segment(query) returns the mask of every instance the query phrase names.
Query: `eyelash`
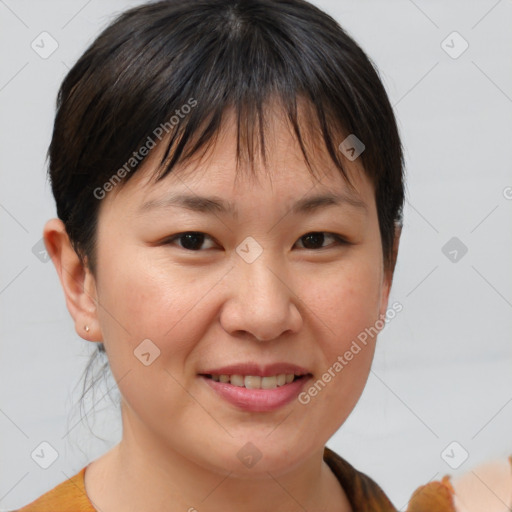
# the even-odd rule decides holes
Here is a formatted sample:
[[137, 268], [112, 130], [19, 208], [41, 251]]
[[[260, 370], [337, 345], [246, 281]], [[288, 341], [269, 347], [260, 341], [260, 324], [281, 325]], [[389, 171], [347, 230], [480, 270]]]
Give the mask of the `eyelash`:
[[[214, 241], [214, 239], [205, 233], [201, 232], [193, 231], [189, 231], [185, 232], [179, 233], [168, 238], [163, 241], [162, 245], [174, 245], [174, 241], [182, 238], [186, 235], [203, 235], [210, 240]], [[334, 233], [313, 231], [307, 233], [299, 238], [300, 240], [309, 235], [314, 234], [323, 234], [333, 238], [335, 242], [334, 246], [349, 245], [349, 242], [339, 235]], [[306, 250], [317, 251], [330, 248], [333, 244], [327, 246], [314, 249], [303, 248]], [[189, 249], [179, 246], [178, 247], [186, 251], [191, 252], [202, 252], [201, 250], [197, 250]]]

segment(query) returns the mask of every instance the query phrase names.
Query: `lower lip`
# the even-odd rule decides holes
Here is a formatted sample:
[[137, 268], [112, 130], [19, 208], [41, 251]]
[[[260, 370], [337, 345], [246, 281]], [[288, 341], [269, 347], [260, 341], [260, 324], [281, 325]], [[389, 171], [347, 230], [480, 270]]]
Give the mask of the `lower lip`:
[[311, 376], [305, 376], [288, 384], [271, 389], [248, 389], [244, 387], [235, 386], [228, 383], [222, 383], [206, 377], [200, 376], [214, 391], [227, 401], [239, 408], [243, 410], [254, 412], [266, 412], [275, 410], [289, 403], [295, 399]]

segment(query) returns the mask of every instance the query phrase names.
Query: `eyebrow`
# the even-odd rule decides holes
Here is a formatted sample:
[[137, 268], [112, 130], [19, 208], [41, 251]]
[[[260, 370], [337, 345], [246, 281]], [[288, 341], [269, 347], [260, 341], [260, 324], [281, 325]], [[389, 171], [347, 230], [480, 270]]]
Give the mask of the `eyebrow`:
[[[237, 210], [233, 203], [216, 196], [211, 196], [207, 197], [195, 195], [183, 194], [175, 194], [168, 197], [161, 199], [150, 200], [144, 203], [138, 211], [142, 213], [158, 208], [179, 207], [202, 213], [213, 214], [228, 214], [236, 218], [238, 214]], [[367, 205], [361, 200], [351, 195], [336, 193], [327, 193], [303, 198], [294, 203], [291, 209], [292, 214], [303, 214], [308, 213], [329, 207], [347, 205], [363, 211], [367, 213]]]

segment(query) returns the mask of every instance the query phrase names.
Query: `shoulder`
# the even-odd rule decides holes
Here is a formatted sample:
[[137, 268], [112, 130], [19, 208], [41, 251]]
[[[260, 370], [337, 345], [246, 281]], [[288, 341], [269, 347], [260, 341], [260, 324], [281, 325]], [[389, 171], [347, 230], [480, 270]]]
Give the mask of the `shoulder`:
[[381, 488], [376, 482], [364, 473], [359, 471], [333, 451], [326, 447], [324, 448], [324, 459], [340, 482], [354, 510], [371, 510], [375, 512], [397, 512], [397, 510]]
[[85, 472], [87, 465], [76, 474], [58, 485], [27, 505], [13, 512], [54, 512], [57, 510], [60, 512], [96, 512], [89, 500], [85, 491], [84, 478]]
[[[413, 493], [407, 507], [406, 512], [501, 512], [505, 510], [512, 510], [512, 455], [507, 459], [496, 460], [479, 465], [456, 477], [447, 474], [440, 480], [432, 481], [417, 488]], [[374, 512], [398, 512], [383, 491], [370, 477], [357, 470], [333, 451], [325, 447], [324, 452], [324, 459], [338, 479], [343, 488], [354, 510], [370, 510]]]

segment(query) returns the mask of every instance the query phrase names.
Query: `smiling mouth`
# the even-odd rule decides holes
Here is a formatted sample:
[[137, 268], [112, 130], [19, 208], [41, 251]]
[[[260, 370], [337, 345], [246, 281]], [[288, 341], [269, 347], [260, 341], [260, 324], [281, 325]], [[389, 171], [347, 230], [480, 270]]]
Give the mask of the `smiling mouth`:
[[312, 375], [310, 374], [302, 374], [300, 375], [292, 373], [287, 374], [284, 373], [271, 376], [265, 376], [265, 377], [250, 375], [243, 375], [235, 374], [231, 375], [219, 374], [202, 374], [203, 377], [210, 379], [216, 382], [230, 384], [237, 387], [244, 387], [248, 389], [275, 389], [286, 385], [298, 380], [304, 379]]

